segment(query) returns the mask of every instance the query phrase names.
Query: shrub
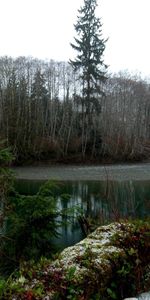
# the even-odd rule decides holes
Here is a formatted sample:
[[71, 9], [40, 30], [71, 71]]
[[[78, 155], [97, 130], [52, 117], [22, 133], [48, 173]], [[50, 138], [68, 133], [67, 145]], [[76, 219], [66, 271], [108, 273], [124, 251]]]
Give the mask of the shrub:
[[[1, 260], [0, 265], [4, 273], [8, 273], [12, 272], [14, 268], [18, 266], [20, 261], [25, 260], [29, 260], [33, 259], [37, 261], [41, 256], [51, 257], [52, 253], [56, 250], [53, 242], [53, 238], [59, 236], [58, 231], [59, 226], [61, 225], [58, 217], [67, 213], [66, 211], [62, 210], [60, 211], [56, 206], [56, 189], [58, 188], [55, 183], [51, 182], [47, 182], [41, 187], [39, 191], [36, 195], [28, 196], [21, 195], [14, 191], [13, 190], [9, 196], [9, 204], [10, 208], [11, 208], [7, 214], [7, 220], [5, 233], [5, 237], [3, 237], [3, 242], [1, 245]], [[61, 198], [65, 197], [63, 194]]]

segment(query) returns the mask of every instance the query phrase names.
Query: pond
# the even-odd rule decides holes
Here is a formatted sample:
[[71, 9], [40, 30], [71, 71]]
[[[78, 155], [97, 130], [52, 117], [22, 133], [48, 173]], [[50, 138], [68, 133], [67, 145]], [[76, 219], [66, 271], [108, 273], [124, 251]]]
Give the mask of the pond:
[[[150, 181], [135, 181], [131, 180], [123, 181], [112, 181], [64, 181], [58, 182], [59, 188], [56, 193], [57, 202], [56, 204], [59, 209], [69, 209], [75, 207], [80, 209], [85, 218], [91, 218], [98, 221], [101, 224], [106, 224], [111, 221], [116, 221], [121, 218], [139, 218], [143, 219], [150, 216]], [[60, 244], [62, 248], [76, 243], [81, 240], [85, 236], [77, 217], [77, 213], [74, 209], [74, 215], [70, 222], [69, 218], [65, 220], [64, 225], [59, 230], [60, 234], [60, 238], [56, 240], [56, 244]], [[36, 193], [44, 182], [43, 180], [36, 180], [18, 179], [15, 184], [16, 188], [21, 194], [32, 195]], [[67, 199], [63, 200], [59, 195], [64, 194], [70, 195]]]

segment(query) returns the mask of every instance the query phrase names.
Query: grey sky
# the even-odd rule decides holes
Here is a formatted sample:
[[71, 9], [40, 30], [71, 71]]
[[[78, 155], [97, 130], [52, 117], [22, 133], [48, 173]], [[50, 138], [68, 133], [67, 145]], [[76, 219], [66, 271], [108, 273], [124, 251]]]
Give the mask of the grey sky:
[[[19, 56], [31, 56], [44, 59], [67, 60], [73, 57], [74, 53], [70, 45], [73, 40], [75, 33], [73, 25], [76, 21], [77, 17], [77, 11], [83, 3], [83, 0], [0, 0], [0, 9], [1, 15], [0, 19], [1, 39], [0, 55], [9, 55], [14, 57]], [[140, 72], [145, 76], [150, 76], [149, 55], [150, 57], [150, 44], [149, 39], [150, 19], [149, 15], [150, 11], [150, 0], [98, 0], [97, 15], [101, 18], [103, 25], [102, 29], [104, 38], [109, 38], [105, 52], [105, 63], [109, 65], [109, 71], [115, 72], [122, 70], [136, 71]]]

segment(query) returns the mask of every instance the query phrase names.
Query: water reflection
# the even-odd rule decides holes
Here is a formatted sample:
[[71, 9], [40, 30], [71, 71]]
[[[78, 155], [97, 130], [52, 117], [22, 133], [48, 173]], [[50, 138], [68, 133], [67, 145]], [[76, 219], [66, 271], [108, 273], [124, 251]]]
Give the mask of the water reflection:
[[[60, 189], [56, 191], [57, 195], [57, 208], [61, 210], [64, 209], [71, 209], [74, 207], [79, 208], [82, 212], [85, 218], [91, 218], [98, 221], [100, 224], [104, 224], [112, 220], [117, 220], [121, 218], [144, 218], [150, 215], [150, 181], [124, 181], [119, 182], [115, 181], [99, 182], [87, 181], [89, 182], [81, 181], [77, 181], [75, 182], [63, 182], [59, 183]], [[64, 225], [59, 229], [61, 236], [57, 242], [64, 246], [76, 243], [83, 238], [83, 234], [77, 220], [77, 209], [70, 213], [72, 214], [72, 219], [68, 216], [63, 216], [62, 219]], [[16, 184], [17, 190], [23, 194], [34, 194], [43, 182], [31, 180], [18, 180]], [[70, 195], [70, 197], [61, 197], [60, 194]]]
[[132, 217], [136, 218], [137, 217], [142, 218], [146, 216], [150, 215], [150, 182], [136, 182], [131, 181], [121, 182], [110, 181], [108, 182], [72, 182], [74, 183], [67, 182], [63, 185], [61, 190], [63, 193], [67, 193], [71, 195], [70, 199], [68, 200], [67, 207], [70, 207], [78, 205], [84, 212], [86, 216], [96, 218], [104, 216], [103, 219], [110, 219]]

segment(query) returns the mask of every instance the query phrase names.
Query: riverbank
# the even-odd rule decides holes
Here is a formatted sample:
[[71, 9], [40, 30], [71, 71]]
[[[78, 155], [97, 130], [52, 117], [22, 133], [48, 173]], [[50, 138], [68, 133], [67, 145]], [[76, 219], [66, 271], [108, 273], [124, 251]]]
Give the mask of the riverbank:
[[123, 181], [130, 180], [150, 180], [150, 162], [146, 163], [129, 164], [107, 165], [103, 165], [99, 166], [93, 165], [87, 166], [89, 165], [53, 165], [31, 166], [21, 166], [11, 168], [13, 171], [17, 179], [42, 180], [51, 180], [53, 179], [57, 181], [61, 181], [65, 180], [69, 181], [84, 180], [96, 181], [111, 180]]
[[[149, 290], [150, 277], [149, 276], [150, 251], [149, 237], [150, 227], [149, 222], [135, 222], [113, 223], [106, 226], [98, 227], [95, 231], [91, 233], [83, 240], [74, 246], [64, 249], [54, 261], [43, 260], [37, 265], [24, 264], [20, 269], [17, 276], [11, 276], [7, 282], [3, 282], [2, 299], [7, 300], [36, 299], [40, 300], [65, 299], [74, 299], [78, 300], [97, 299], [123, 299], [126, 297], [133, 296]], [[150, 298], [138, 298], [148, 300]]]

